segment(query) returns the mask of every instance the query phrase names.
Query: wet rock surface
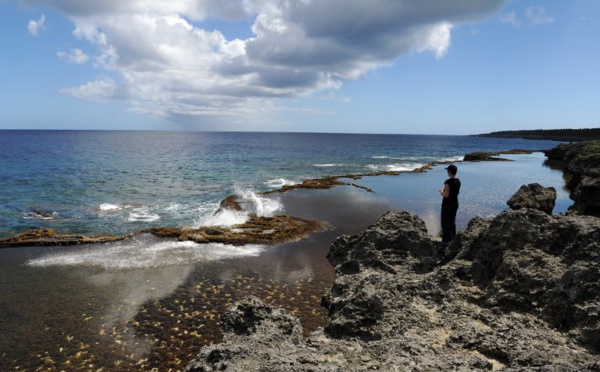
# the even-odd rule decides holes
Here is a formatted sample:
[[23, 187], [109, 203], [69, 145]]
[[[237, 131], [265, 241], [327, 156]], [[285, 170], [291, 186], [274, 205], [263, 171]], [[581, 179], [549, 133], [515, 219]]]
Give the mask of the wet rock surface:
[[235, 245], [254, 244], [274, 244], [296, 240], [306, 236], [315, 231], [323, 230], [326, 226], [323, 222], [287, 216], [262, 217], [253, 215], [248, 221], [231, 227], [202, 227], [197, 229], [170, 227], [153, 228], [141, 230], [128, 234], [116, 236], [110, 235], [93, 236], [60, 234], [51, 229], [40, 229], [27, 231], [10, 238], [0, 240], [0, 248], [7, 248], [41, 246], [61, 246], [87, 244], [100, 244], [118, 241], [142, 234], [150, 234], [163, 238], [175, 238], [181, 241], [193, 241], [197, 243], [219, 243]]
[[600, 220], [592, 216], [553, 216], [535, 206], [524, 206], [519, 209], [508, 209], [494, 218], [476, 218], [448, 245], [428, 237], [423, 220], [406, 212], [388, 212], [360, 235], [339, 237], [332, 246], [328, 258], [336, 272], [335, 284], [322, 300], [329, 313], [324, 328], [302, 338], [299, 324], [287, 313], [268, 307], [256, 298], [247, 298], [231, 307], [223, 318], [224, 343], [203, 348], [197, 358], [186, 367], [188, 371], [226, 370], [231, 371], [328, 371], [393, 370], [424, 371], [428, 370], [587, 371], [600, 370]]

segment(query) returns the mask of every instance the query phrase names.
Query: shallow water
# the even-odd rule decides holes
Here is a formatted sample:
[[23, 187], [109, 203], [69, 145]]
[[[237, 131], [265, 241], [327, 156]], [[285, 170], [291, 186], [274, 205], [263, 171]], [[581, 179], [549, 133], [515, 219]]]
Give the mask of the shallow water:
[[[326, 221], [330, 228], [299, 241], [275, 246], [228, 247], [216, 245], [199, 245], [145, 236], [115, 244], [61, 248], [0, 249], [0, 370], [97, 370], [117, 370], [182, 369], [202, 345], [220, 341], [221, 336], [218, 325], [219, 316], [230, 304], [246, 295], [255, 295], [269, 303], [289, 309], [299, 316], [306, 332], [324, 325], [326, 312], [320, 305], [320, 297], [333, 283], [333, 271], [326, 258], [331, 243], [340, 235], [359, 233], [389, 209], [403, 209], [419, 215], [426, 221], [430, 234], [436, 235], [438, 230], [440, 197], [437, 192], [446, 177], [442, 165], [424, 173], [410, 173], [393, 176], [366, 177], [352, 182], [373, 189], [375, 194], [353, 186], [340, 186], [330, 190], [297, 190], [268, 196], [282, 205], [284, 214]], [[563, 212], [571, 203], [562, 189], [562, 172], [544, 165], [544, 157], [539, 154], [514, 156], [515, 162], [459, 163], [459, 177], [463, 184], [460, 197], [461, 203], [457, 222], [460, 229], [464, 229], [468, 220], [475, 215], [489, 216], [506, 209], [505, 201], [523, 184], [538, 182], [545, 186], [553, 186], [560, 192], [555, 213]]]

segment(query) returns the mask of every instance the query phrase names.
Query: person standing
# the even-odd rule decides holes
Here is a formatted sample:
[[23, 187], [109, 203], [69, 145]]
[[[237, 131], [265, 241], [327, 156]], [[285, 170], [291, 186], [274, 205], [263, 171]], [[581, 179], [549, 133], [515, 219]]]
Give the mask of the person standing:
[[456, 228], [455, 221], [457, 212], [459, 207], [458, 198], [461, 185], [461, 181], [456, 177], [457, 171], [456, 165], [452, 164], [446, 168], [449, 178], [444, 183], [444, 188], [439, 190], [440, 193], [443, 197], [441, 211], [442, 239], [443, 242], [450, 242], [456, 237]]

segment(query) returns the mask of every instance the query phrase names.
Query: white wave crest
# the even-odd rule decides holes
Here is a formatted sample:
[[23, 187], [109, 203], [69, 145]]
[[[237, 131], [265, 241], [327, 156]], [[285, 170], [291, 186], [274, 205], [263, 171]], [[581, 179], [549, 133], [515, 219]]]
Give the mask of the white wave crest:
[[142, 207], [140, 208], [136, 208], [131, 211], [128, 216], [127, 221], [130, 222], [153, 222], [158, 220], [161, 218], [159, 215], [152, 212], [150, 210], [148, 207]]
[[216, 213], [212, 213], [207, 215], [204, 215], [197, 219], [194, 224], [197, 228], [203, 226], [215, 226], [226, 227], [245, 223], [250, 218], [249, 214], [245, 211], [238, 211], [226, 209], [222, 209]]
[[344, 164], [338, 164], [330, 163], [326, 163], [324, 164], [313, 164], [313, 166], [318, 167], [328, 168], [331, 167], [344, 167], [348, 165]]
[[297, 184], [297, 182], [281, 178], [278, 179], [270, 180], [264, 183], [267, 186], [274, 188], [280, 188], [284, 186], [289, 186]]
[[405, 172], [412, 171], [419, 168], [425, 164], [417, 163], [396, 163], [398, 164], [376, 165], [371, 164], [366, 167], [374, 171], [398, 172]]
[[401, 163], [399, 164], [394, 164], [388, 165], [384, 168], [389, 171], [397, 172], [408, 171], [412, 171], [419, 168], [423, 166], [425, 164], [414, 164], [416, 163], [409, 164], [405, 163]]
[[99, 206], [99, 210], [103, 212], [119, 211], [123, 209], [123, 206], [115, 204], [108, 203], [104, 203]]
[[283, 210], [283, 205], [278, 198], [272, 198], [257, 194], [253, 191], [248, 189], [242, 189], [238, 187], [236, 190], [236, 194], [240, 197], [241, 201], [244, 205], [245, 210], [252, 212], [261, 217], [270, 217]]
[[25, 264], [36, 267], [59, 266], [93, 266], [108, 269], [135, 269], [176, 265], [187, 265], [191, 263], [214, 261], [239, 257], [259, 255], [266, 247], [259, 245], [247, 245], [239, 247], [217, 243], [205, 244], [197, 244], [189, 241], [183, 242], [163, 240], [149, 235], [142, 236], [122, 242], [70, 252], [54, 253], [30, 260]]

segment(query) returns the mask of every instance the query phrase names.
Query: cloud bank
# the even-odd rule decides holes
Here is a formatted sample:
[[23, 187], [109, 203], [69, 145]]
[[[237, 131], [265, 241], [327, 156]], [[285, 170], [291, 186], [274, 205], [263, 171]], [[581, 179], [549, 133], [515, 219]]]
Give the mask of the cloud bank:
[[[282, 99], [305, 96], [329, 89], [338, 89], [346, 81], [356, 79], [375, 69], [392, 64], [400, 56], [410, 53], [431, 52], [437, 58], [442, 58], [450, 48], [452, 28], [457, 25], [481, 20], [494, 14], [506, 0], [374, 0], [370, 1], [356, 0], [265, 0], [261, 1], [241, 0], [22, 0], [26, 5], [53, 8], [70, 18], [75, 25], [73, 36], [94, 46], [96, 53], [90, 59], [103, 73], [96, 81], [82, 82], [81, 86], [63, 88], [62, 92], [90, 100], [118, 99], [127, 101], [134, 110], [175, 121], [206, 122], [229, 122], [251, 117], [264, 117], [276, 112]], [[84, 63], [88, 56], [77, 50], [58, 54], [69, 62]], [[227, 38], [228, 31], [242, 24], [251, 25], [244, 38]]]

